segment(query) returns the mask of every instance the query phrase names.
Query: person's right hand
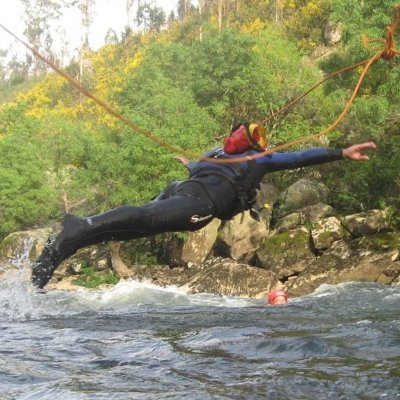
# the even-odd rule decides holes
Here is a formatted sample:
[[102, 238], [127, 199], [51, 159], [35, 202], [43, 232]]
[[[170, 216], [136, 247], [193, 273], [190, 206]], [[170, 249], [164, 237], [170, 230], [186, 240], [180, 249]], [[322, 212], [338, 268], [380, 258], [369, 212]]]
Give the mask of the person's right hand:
[[363, 154], [364, 151], [368, 149], [376, 149], [377, 147], [375, 143], [373, 142], [365, 142], [367, 143], [356, 144], [349, 147], [345, 149], [343, 149], [343, 157], [354, 161], [365, 161], [369, 160], [369, 156], [365, 154]]

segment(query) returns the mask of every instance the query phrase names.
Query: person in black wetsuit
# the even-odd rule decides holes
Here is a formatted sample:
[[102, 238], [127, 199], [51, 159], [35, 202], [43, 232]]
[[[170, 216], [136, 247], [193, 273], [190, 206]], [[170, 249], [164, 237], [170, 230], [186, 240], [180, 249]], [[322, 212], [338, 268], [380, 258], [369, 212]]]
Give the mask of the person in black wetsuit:
[[250, 136], [249, 126], [241, 125], [242, 131], [246, 133], [248, 141], [236, 141], [234, 133], [225, 143], [224, 148], [216, 148], [205, 154], [206, 159], [193, 162], [181, 159], [189, 171], [189, 177], [186, 181], [173, 182], [156, 198], [141, 206], [124, 205], [101, 214], [81, 219], [70, 214], [65, 214], [60, 235], [49, 238], [43, 252], [32, 267], [32, 283], [39, 288], [43, 288], [50, 279], [54, 271], [61, 262], [83, 247], [108, 241], [123, 241], [170, 232], [199, 230], [205, 226], [214, 218], [226, 220], [245, 210], [252, 210], [255, 202], [256, 191], [265, 173], [288, 169], [292, 169], [344, 159], [357, 160], [368, 160], [368, 155], [362, 154], [364, 150], [377, 148], [373, 142], [357, 144], [344, 149], [315, 148], [302, 151], [274, 153], [250, 160], [233, 163], [214, 163], [212, 159], [222, 160], [256, 155], [266, 146], [261, 137], [253, 130]]

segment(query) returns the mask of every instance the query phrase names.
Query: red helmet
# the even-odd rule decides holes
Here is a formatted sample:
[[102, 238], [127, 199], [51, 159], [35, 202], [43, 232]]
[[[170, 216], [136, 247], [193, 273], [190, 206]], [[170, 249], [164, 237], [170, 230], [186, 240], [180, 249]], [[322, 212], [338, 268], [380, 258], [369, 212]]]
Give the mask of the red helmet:
[[268, 303], [271, 304], [276, 304], [275, 301], [276, 298], [280, 296], [283, 296], [284, 298], [284, 303], [287, 303], [288, 299], [288, 297], [287, 293], [283, 290], [272, 290], [268, 295]]
[[243, 123], [241, 123], [234, 128], [230, 136], [224, 139], [224, 151], [228, 154], [236, 154], [241, 153], [252, 148], [259, 151], [263, 151], [267, 146], [265, 129], [262, 125]]

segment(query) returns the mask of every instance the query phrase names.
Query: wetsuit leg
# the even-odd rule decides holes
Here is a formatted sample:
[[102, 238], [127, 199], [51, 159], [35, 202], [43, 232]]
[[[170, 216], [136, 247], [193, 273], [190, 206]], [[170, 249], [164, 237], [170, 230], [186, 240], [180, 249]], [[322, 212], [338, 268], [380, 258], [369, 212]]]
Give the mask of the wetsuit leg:
[[56, 238], [50, 238], [44, 250], [34, 266], [32, 273], [32, 280], [35, 286], [42, 288], [48, 281], [59, 264], [79, 249], [90, 245], [113, 240], [129, 240], [166, 232], [183, 231], [191, 231], [199, 229], [208, 224], [214, 218], [215, 208], [209, 196], [201, 184], [194, 182], [184, 182], [170, 197], [150, 202], [143, 206], [138, 207], [132, 206], [122, 206], [102, 214], [83, 219], [67, 214], [64, 219], [62, 232]]
[[214, 208], [211, 202], [182, 195], [177, 195], [160, 201], [155, 201], [139, 207], [125, 205], [102, 214], [83, 219], [79, 219], [72, 216], [74, 222], [68, 228], [68, 215], [63, 234], [65, 243], [69, 242], [74, 250], [90, 245], [113, 240], [122, 241], [135, 239], [143, 237], [156, 235], [164, 232], [191, 231], [202, 228], [211, 221], [214, 215]]

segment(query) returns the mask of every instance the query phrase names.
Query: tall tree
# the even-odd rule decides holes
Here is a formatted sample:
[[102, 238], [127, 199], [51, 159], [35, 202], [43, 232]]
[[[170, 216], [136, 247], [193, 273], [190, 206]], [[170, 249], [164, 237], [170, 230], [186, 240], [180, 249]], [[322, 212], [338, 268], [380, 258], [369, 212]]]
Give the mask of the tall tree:
[[80, 15], [80, 25], [81, 33], [80, 37], [79, 56], [79, 70], [81, 80], [84, 72], [84, 60], [85, 54], [90, 48], [89, 40], [90, 36], [90, 30], [93, 19], [94, 7], [96, 3], [96, 0], [68, 0], [68, 7], [77, 7], [79, 11]]
[[[52, 42], [51, 21], [59, 19], [61, 15], [61, 9], [63, 4], [63, 0], [21, 0], [23, 7], [25, 28], [24, 33], [32, 47], [36, 50], [42, 53], [49, 58], [54, 58], [54, 54], [52, 50]], [[33, 75], [38, 75], [46, 70], [46, 67], [29, 53], [26, 54], [26, 62], [28, 66], [28, 71]]]
[[[125, 30], [127, 31], [132, 29], [131, 22], [131, 18], [133, 11], [133, 7], [135, 0], [126, 0], [125, 6], [126, 18], [126, 23]], [[133, 21], [133, 18], [132, 19]]]
[[0, 81], [3, 83], [5, 81], [6, 75], [6, 65], [5, 61], [8, 53], [7, 50], [4, 50], [0, 49]]
[[105, 43], [108, 44], [114, 44], [114, 45], [118, 44], [118, 38], [117, 34], [114, 29], [109, 28], [107, 32], [105, 38]]
[[95, 0], [81, 0], [79, 5], [79, 9], [81, 13], [81, 31], [80, 54], [80, 76], [83, 77], [84, 58], [85, 52], [89, 50], [90, 46], [89, 43], [90, 29], [93, 18], [92, 11], [93, 13], [93, 8], [95, 4]]
[[142, 26], [144, 31], [159, 32], [161, 28], [166, 22], [166, 17], [165, 13], [162, 8], [153, 5], [152, 2], [145, 2], [139, 5], [138, 8], [136, 19], [138, 26]]
[[187, 18], [190, 14], [190, 13], [192, 6], [191, 0], [179, 0], [178, 3], [177, 7], [178, 13], [178, 17], [181, 21]]
[[221, 31], [222, 27], [222, 17], [224, 5], [225, 1], [223, 0], [218, 0], [217, 3], [218, 17], [218, 21], [219, 31]]
[[289, 32], [295, 36], [298, 41], [298, 43], [302, 48], [312, 49], [323, 43], [324, 32], [325, 32], [328, 25], [329, 18], [331, 11], [331, 6], [332, 0], [298, 0], [295, 2], [288, 0], [279, 0], [281, 3], [278, 12], [281, 13], [282, 22]]

